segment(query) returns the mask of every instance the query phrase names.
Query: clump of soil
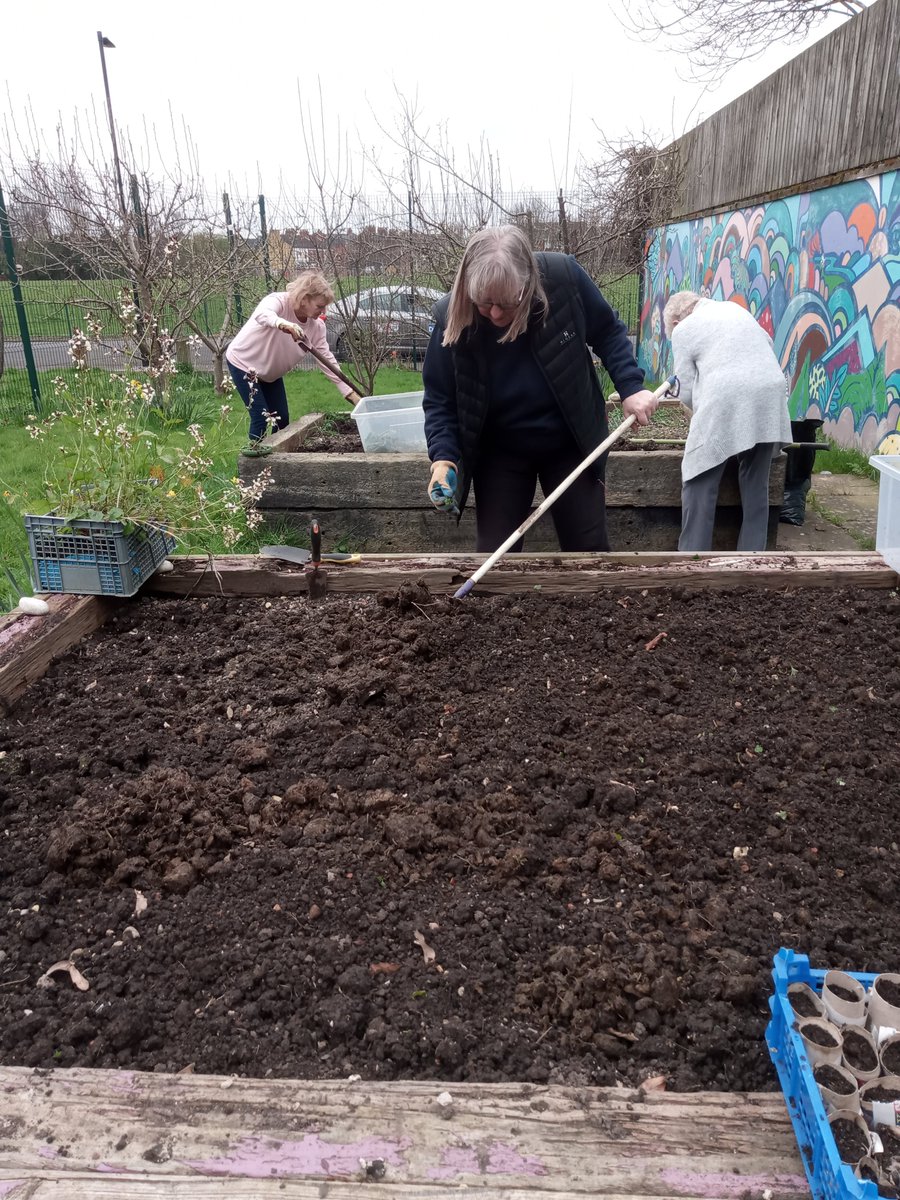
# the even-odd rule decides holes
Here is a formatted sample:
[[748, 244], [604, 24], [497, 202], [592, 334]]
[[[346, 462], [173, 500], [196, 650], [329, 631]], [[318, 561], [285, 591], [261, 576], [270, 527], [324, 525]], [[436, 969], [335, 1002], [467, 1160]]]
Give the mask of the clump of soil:
[[789, 992], [788, 997], [791, 1007], [796, 1016], [800, 1018], [815, 1017], [819, 1015], [820, 1010], [816, 1005], [812, 997], [804, 992]]
[[881, 1084], [880, 1085], [867, 1089], [865, 1093], [865, 1099], [867, 1103], [876, 1102], [891, 1102], [900, 1099], [900, 1087], [895, 1085]]
[[336, 454], [363, 453], [363, 448], [356, 421], [348, 414], [329, 414], [322, 423], [297, 449], [301, 452], [334, 453]]
[[[764, 1039], [773, 955], [782, 944], [804, 950], [815, 964], [860, 971], [892, 970], [900, 960], [896, 910], [897, 775], [900, 768], [900, 602], [893, 592], [846, 590], [723, 593], [682, 590], [447, 600], [414, 583], [378, 598], [135, 600], [48, 672], [0, 723], [0, 902], [0, 1056], [7, 1065], [111, 1067], [266, 1076], [632, 1084], [663, 1074], [670, 1090], [775, 1088]], [[72, 958], [90, 986], [80, 992], [63, 972], [38, 986], [49, 965]]]
[[856, 1003], [859, 999], [859, 995], [851, 989], [838, 984], [830, 984], [829, 989], [834, 996], [847, 1003]]
[[827, 1064], [820, 1064], [813, 1071], [814, 1078], [817, 1084], [837, 1094], [846, 1095], [852, 1094], [856, 1089], [851, 1081], [845, 1078], [834, 1066]]
[[866, 1072], [874, 1070], [878, 1065], [878, 1055], [867, 1039], [848, 1026], [843, 1032], [843, 1052], [845, 1060], [850, 1067]]
[[868, 1154], [869, 1148], [868, 1138], [863, 1130], [853, 1122], [847, 1119], [839, 1118], [831, 1123], [831, 1128], [841, 1160], [852, 1165], [857, 1163]]
[[886, 979], [881, 979], [875, 985], [875, 989], [885, 1002], [896, 1007], [900, 1007], [900, 985], [897, 981]]
[[826, 1048], [833, 1048], [839, 1046], [839, 1041], [829, 1030], [825, 1029], [820, 1026], [809, 1023], [800, 1024], [800, 1032], [807, 1040], [819, 1046]]
[[881, 1052], [881, 1060], [884, 1073], [893, 1075], [900, 1074], [900, 1043], [892, 1043], [883, 1048]]

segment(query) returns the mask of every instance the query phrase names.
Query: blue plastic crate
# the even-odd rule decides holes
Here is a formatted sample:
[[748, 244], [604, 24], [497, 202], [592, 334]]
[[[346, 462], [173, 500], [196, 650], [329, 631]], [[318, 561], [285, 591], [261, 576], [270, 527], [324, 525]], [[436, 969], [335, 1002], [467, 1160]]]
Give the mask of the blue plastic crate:
[[[821, 995], [826, 970], [810, 969], [808, 956], [783, 948], [773, 958], [774, 991], [769, 1000], [771, 1019], [766, 1030], [766, 1040], [770, 1055], [775, 1066], [795, 1133], [812, 1195], [817, 1200], [880, 1200], [876, 1183], [858, 1180], [851, 1167], [841, 1161], [827, 1118], [823, 1102], [799, 1033], [794, 1028], [796, 1017], [788, 999], [788, 985], [804, 983]], [[876, 976], [872, 974], [847, 972], [868, 990]]]
[[57, 593], [131, 596], [156, 571], [160, 564], [176, 547], [176, 541], [166, 532], [154, 527], [140, 527], [128, 533], [124, 523], [64, 518], [52, 515], [26, 515], [24, 519], [39, 591]]

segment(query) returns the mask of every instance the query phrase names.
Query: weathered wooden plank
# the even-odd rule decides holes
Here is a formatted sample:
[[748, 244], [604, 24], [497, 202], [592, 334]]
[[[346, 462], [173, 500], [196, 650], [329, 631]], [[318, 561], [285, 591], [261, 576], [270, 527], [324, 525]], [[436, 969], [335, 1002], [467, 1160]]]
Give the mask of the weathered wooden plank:
[[[567, 1196], [702, 1198], [721, 1196], [731, 1200], [770, 1187], [784, 1200], [807, 1195], [794, 1137], [780, 1095], [661, 1094], [629, 1089], [582, 1089], [520, 1085], [448, 1085], [449, 1105], [438, 1101], [445, 1084], [278, 1081], [82, 1070], [37, 1072], [22, 1068], [0, 1068], [0, 1189], [15, 1180], [40, 1184], [35, 1194], [91, 1195], [150, 1195], [270, 1195], [272, 1191], [246, 1191], [278, 1181], [281, 1195], [327, 1196], [348, 1198], [373, 1185], [390, 1194], [436, 1198], [465, 1185], [467, 1195], [555, 1200]], [[123, 1191], [142, 1183], [194, 1187], [194, 1191]], [[219, 1182], [241, 1185], [245, 1190], [213, 1190]]]
[[[646, 1195], [633, 1192], [555, 1190], [469, 1185], [419, 1185], [323, 1181], [206, 1179], [194, 1177], [145, 1176], [139, 1179], [51, 1172], [46, 1170], [30, 1175], [28, 1180], [19, 1180], [0, 1171], [0, 1196], [8, 1200], [389, 1200], [447, 1200], [448, 1195], [460, 1194], [467, 1200], [570, 1200], [588, 1195], [602, 1196], [602, 1200], [645, 1200]], [[795, 1175], [775, 1175], [758, 1188], [759, 1179], [733, 1175], [721, 1177], [721, 1186], [707, 1176], [698, 1177], [697, 1184], [710, 1190], [678, 1193], [679, 1200], [739, 1200], [763, 1195], [767, 1186], [779, 1200], [808, 1199], [808, 1189], [798, 1190]], [[739, 1182], [744, 1191], [733, 1190]]]
[[[393, 509], [279, 510], [272, 516], [306, 534], [314, 517], [319, 523], [327, 546], [341, 545], [371, 553], [421, 553], [470, 552], [476, 541], [474, 511], [466, 509], [459, 524], [429, 506], [421, 509]], [[618, 551], [676, 551], [681, 527], [681, 507], [608, 507], [607, 521], [610, 543]], [[742, 516], [740, 508], [721, 508], [717, 509], [713, 540], [713, 549], [735, 551]], [[559, 545], [550, 513], [544, 515], [525, 535], [526, 554], [557, 551]], [[777, 541], [779, 508], [771, 507], [767, 546], [774, 551]]]
[[51, 663], [104, 623], [114, 611], [114, 604], [106, 598], [93, 596], [83, 597], [54, 595], [46, 597], [51, 612], [44, 616], [29, 616], [16, 612], [0, 620], [0, 711], [9, 706], [32, 683], [43, 676]]
[[[383, 454], [276, 453], [264, 459], [242, 459], [240, 470], [242, 479], [247, 483], [263, 469], [270, 470], [272, 478], [260, 506], [265, 511], [280, 510], [389, 509], [393, 508], [421, 510], [428, 504], [426, 493], [429, 465], [425, 455]], [[637, 506], [681, 507], [681, 451], [669, 450], [653, 451], [623, 451], [610, 453], [606, 475], [606, 507]], [[741, 505], [736, 465], [730, 462], [723, 477], [717, 502], [721, 508]], [[769, 487], [770, 504], [781, 506], [784, 487], [785, 455], [774, 460]], [[536, 504], [545, 498], [540, 487], [536, 489]], [[477, 508], [477, 488], [472, 499]]]
[[[839, 555], [809, 555], [781, 552], [740, 555], [714, 552], [704, 555], [676, 552], [664, 555], [628, 554], [592, 555], [508, 555], [478, 584], [477, 594], [524, 594], [540, 590], [547, 594], [588, 593], [608, 588], [636, 589], [673, 586], [714, 590], [752, 586], [771, 588], [845, 586], [887, 588], [897, 586], [897, 575], [876, 552]], [[159, 595], [300, 595], [308, 592], [305, 570], [255, 556], [230, 556], [217, 559], [215, 576], [204, 558], [174, 558], [175, 571], [154, 578], [148, 586]], [[477, 568], [487, 556], [440, 554], [413, 556], [364, 556], [358, 565], [329, 566], [322, 572], [329, 593], [360, 594], [393, 590], [404, 584], [422, 579], [435, 594], [453, 593]]]
[[[320, 427], [325, 419], [325, 413], [312, 413], [305, 415], [279, 431], [275, 431], [263, 440], [264, 444], [272, 447], [274, 451], [281, 453], [296, 451], [316, 429]], [[265, 460], [246, 458], [241, 458], [241, 464], [260, 464], [265, 465]], [[251, 475], [256, 473], [252, 470]]]

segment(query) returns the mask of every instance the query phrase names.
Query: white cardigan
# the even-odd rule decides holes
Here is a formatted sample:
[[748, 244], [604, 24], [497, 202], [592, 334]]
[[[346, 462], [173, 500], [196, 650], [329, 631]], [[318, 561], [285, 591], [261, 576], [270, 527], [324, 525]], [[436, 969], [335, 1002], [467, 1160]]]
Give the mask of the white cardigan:
[[733, 302], [701, 300], [690, 314], [676, 325], [672, 333], [675, 372], [681, 383], [680, 400], [693, 411], [682, 463], [682, 477], [685, 482], [760, 443], [774, 442], [776, 455], [792, 438], [787, 403], [788, 389], [769, 336], [748, 312]]

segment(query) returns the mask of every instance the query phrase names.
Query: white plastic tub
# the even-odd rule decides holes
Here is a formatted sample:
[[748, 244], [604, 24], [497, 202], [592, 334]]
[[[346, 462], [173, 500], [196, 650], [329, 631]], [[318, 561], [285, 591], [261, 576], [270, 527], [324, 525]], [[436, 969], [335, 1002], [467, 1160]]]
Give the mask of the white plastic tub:
[[900, 574], [900, 455], [876, 455], [869, 458], [869, 462], [880, 471], [876, 549], [893, 569]]
[[368, 453], [426, 453], [427, 449], [425, 437], [423, 403], [424, 391], [365, 397], [358, 402], [351, 415], [357, 424], [364, 451]]

